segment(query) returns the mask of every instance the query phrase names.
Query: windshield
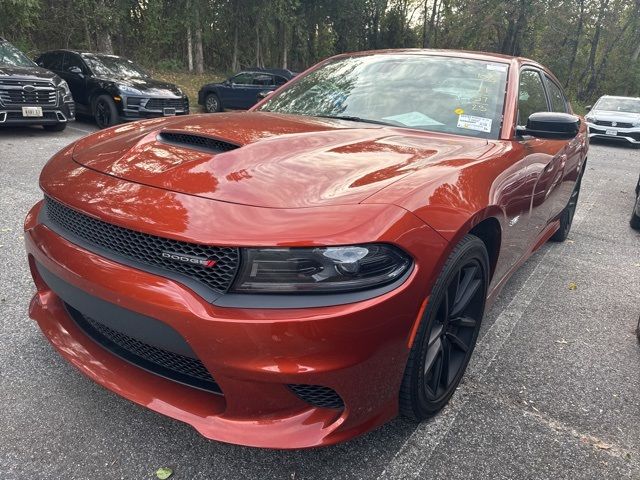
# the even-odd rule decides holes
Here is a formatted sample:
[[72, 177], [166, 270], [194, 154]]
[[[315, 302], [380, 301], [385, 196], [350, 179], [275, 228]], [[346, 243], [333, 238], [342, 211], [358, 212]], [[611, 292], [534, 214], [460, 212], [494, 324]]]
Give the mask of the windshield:
[[599, 110], [614, 111], [632, 113], [640, 113], [640, 99], [634, 98], [620, 98], [604, 97], [599, 100], [593, 110]]
[[384, 54], [343, 58], [332, 61], [311, 72], [268, 100], [258, 110], [321, 117], [336, 117], [434, 131], [489, 138], [498, 138], [502, 118], [508, 65], [476, 60], [422, 55], [390, 55]]
[[149, 76], [145, 71], [130, 60], [120, 57], [109, 55], [87, 54], [83, 54], [82, 57], [92, 71], [97, 76], [112, 76], [126, 78], [145, 78]]
[[7, 42], [0, 42], [0, 65], [5, 65], [21, 67], [32, 67], [37, 66], [30, 59], [19, 50], [9, 43]]

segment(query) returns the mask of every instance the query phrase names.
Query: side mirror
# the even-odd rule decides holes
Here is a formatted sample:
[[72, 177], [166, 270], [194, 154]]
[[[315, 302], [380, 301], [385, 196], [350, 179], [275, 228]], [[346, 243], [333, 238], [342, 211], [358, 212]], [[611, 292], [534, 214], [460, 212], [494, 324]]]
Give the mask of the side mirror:
[[267, 97], [273, 93], [272, 91], [268, 90], [264, 90], [257, 93], [257, 99], [260, 100], [261, 100]]
[[592, 107], [592, 105], [587, 105], [586, 107], [585, 105], [585, 109], [587, 112], [591, 111]]
[[228, 80], [225, 80], [221, 83], [225, 86], [230, 86], [232, 84], [230, 80], [226, 79]]
[[81, 76], [83, 75], [83, 73], [82, 69], [76, 66], [72, 66], [67, 69], [70, 73]]
[[579, 133], [580, 125], [580, 118], [574, 115], [564, 113], [548, 112], [538, 112], [532, 114], [528, 120], [526, 128], [521, 133], [538, 138], [557, 139], [568, 140], [573, 138]]

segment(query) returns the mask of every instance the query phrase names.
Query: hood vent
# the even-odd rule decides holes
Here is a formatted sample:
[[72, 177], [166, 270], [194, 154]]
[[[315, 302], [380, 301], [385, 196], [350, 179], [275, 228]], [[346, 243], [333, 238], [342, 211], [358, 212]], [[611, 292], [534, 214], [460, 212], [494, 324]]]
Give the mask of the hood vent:
[[196, 135], [190, 133], [170, 132], [165, 131], [158, 135], [158, 140], [164, 143], [180, 146], [186, 146], [190, 148], [216, 153], [222, 153], [239, 148], [239, 145], [216, 139], [211, 137]]

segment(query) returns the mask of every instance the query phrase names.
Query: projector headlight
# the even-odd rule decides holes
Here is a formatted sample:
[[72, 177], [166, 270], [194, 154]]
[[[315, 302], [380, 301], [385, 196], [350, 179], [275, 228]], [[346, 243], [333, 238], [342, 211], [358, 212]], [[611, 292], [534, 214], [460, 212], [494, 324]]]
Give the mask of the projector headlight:
[[364, 244], [351, 246], [298, 248], [248, 248], [242, 250], [241, 268], [231, 291], [239, 293], [328, 293], [347, 292], [378, 287], [388, 284], [399, 278], [411, 268], [412, 260], [407, 254], [392, 245], [380, 244]]
[[127, 95], [142, 95], [141, 91], [133, 87], [126, 85], [118, 85], [117, 87], [120, 92], [121, 93]]

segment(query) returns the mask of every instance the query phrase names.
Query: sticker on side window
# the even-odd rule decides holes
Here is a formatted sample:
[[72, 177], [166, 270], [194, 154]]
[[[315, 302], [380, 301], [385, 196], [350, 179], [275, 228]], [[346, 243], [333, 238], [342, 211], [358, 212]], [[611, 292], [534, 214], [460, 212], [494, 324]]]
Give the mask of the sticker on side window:
[[475, 116], [471, 115], [459, 115], [457, 126], [459, 128], [478, 131], [487, 133], [491, 132], [492, 123], [492, 119], [488, 118]]
[[508, 66], [503, 64], [487, 64], [486, 66], [487, 70], [505, 72], [508, 70]]

